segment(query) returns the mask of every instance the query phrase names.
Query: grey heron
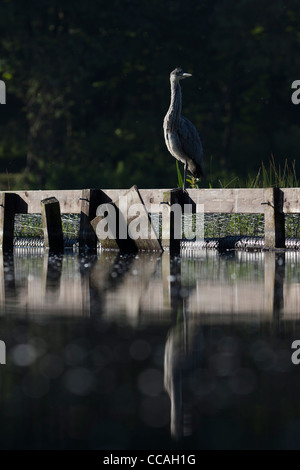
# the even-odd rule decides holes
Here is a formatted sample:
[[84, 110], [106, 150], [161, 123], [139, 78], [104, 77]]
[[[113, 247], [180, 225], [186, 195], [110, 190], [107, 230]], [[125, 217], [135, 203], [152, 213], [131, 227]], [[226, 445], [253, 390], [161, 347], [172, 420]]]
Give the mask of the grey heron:
[[164, 135], [166, 145], [169, 151], [176, 159], [184, 164], [184, 189], [185, 191], [186, 185], [187, 170], [196, 178], [199, 178], [204, 175], [203, 149], [199, 135], [194, 125], [186, 118], [181, 115], [182, 105], [182, 95], [181, 91], [180, 80], [192, 76], [191, 74], [183, 72], [182, 68], [177, 68], [170, 73], [171, 95], [171, 102], [163, 123]]

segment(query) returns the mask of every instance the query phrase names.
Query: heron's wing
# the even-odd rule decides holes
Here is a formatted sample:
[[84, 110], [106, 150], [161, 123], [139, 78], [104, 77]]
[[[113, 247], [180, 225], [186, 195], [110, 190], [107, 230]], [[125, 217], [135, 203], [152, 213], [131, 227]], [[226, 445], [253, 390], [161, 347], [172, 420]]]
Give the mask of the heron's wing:
[[203, 153], [203, 149], [201, 141], [198, 133], [194, 125], [186, 118], [182, 116], [179, 129], [178, 134], [183, 152], [191, 159], [196, 163], [196, 165], [200, 167], [202, 174], [204, 173]]

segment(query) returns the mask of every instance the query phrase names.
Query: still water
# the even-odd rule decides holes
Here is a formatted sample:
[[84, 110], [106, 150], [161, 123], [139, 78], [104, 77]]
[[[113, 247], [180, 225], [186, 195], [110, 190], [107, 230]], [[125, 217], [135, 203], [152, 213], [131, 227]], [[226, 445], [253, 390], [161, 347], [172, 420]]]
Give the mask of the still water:
[[6, 365], [0, 365], [0, 449], [253, 449], [300, 449], [300, 367], [292, 363], [292, 342], [300, 338], [300, 256], [297, 252], [275, 253], [229, 252], [222, 254], [206, 250], [172, 259], [168, 254], [127, 256], [102, 252], [97, 255], [83, 257], [71, 252], [61, 256], [50, 256], [42, 250], [16, 249], [13, 256], [0, 256], [0, 339], [6, 343]]

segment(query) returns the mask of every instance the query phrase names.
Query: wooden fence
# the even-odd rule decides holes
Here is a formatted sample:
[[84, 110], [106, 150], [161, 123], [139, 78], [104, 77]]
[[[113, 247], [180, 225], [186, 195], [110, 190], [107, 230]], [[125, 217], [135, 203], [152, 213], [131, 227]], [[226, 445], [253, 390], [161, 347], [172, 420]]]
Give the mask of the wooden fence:
[[[162, 213], [166, 204], [170, 207], [173, 203], [186, 204], [191, 204], [195, 213], [197, 204], [203, 205], [205, 213], [225, 213], [264, 214], [265, 226], [265, 247], [272, 248], [285, 248], [285, 233], [284, 214], [300, 214], [300, 188], [268, 188], [266, 189], [188, 189], [184, 194], [182, 190], [158, 189], [142, 189], [138, 191], [147, 211], [151, 211], [151, 206], [155, 204], [158, 211]], [[80, 190], [11, 191], [0, 192], [0, 247], [5, 251], [10, 251], [13, 247], [14, 218], [16, 213], [29, 214], [43, 213], [43, 208], [48, 199], [54, 202], [54, 197], [58, 204], [58, 214], [72, 213], [80, 214], [80, 220], [79, 243], [80, 249], [90, 249], [95, 250], [97, 246], [97, 236], [90, 222], [96, 217], [97, 207], [103, 203], [114, 202], [118, 201], [129, 190], [113, 190], [84, 189]], [[169, 233], [163, 247], [172, 248], [172, 232], [174, 228], [171, 223]], [[44, 215], [44, 227], [45, 239], [47, 232], [46, 220], [48, 216]], [[54, 211], [48, 211], [53, 215]]]

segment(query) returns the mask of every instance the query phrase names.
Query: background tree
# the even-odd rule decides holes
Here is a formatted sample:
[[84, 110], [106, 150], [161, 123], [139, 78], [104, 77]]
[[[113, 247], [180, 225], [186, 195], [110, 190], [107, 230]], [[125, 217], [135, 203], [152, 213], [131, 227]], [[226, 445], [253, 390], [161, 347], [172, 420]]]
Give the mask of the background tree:
[[211, 2], [196, 0], [166, 0], [163, 4], [157, 0], [97, 0], [93, 2], [44, 0], [25, 3], [18, 0], [4, 0], [0, 5], [0, 77], [7, 83], [7, 104], [0, 107], [0, 183], [3, 188], [37, 188], [128, 187], [135, 183], [142, 187], [171, 187], [176, 185], [176, 171], [174, 162], [164, 145], [162, 122], [169, 103], [169, 72], [179, 65], [194, 76], [183, 88], [183, 113], [196, 124], [204, 144], [207, 178], [202, 185], [217, 184], [219, 179], [241, 185], [247, 176], [256, 172], [262, 160], [268, 160], [272, 153], [277, 161], [297, 159], [300, 139], [298, 107], [291, 104], [291, 82], [300, 78], [299, 61], [299, 31], [297, 26], [300, 10], [299, 1], [217, 0]]

